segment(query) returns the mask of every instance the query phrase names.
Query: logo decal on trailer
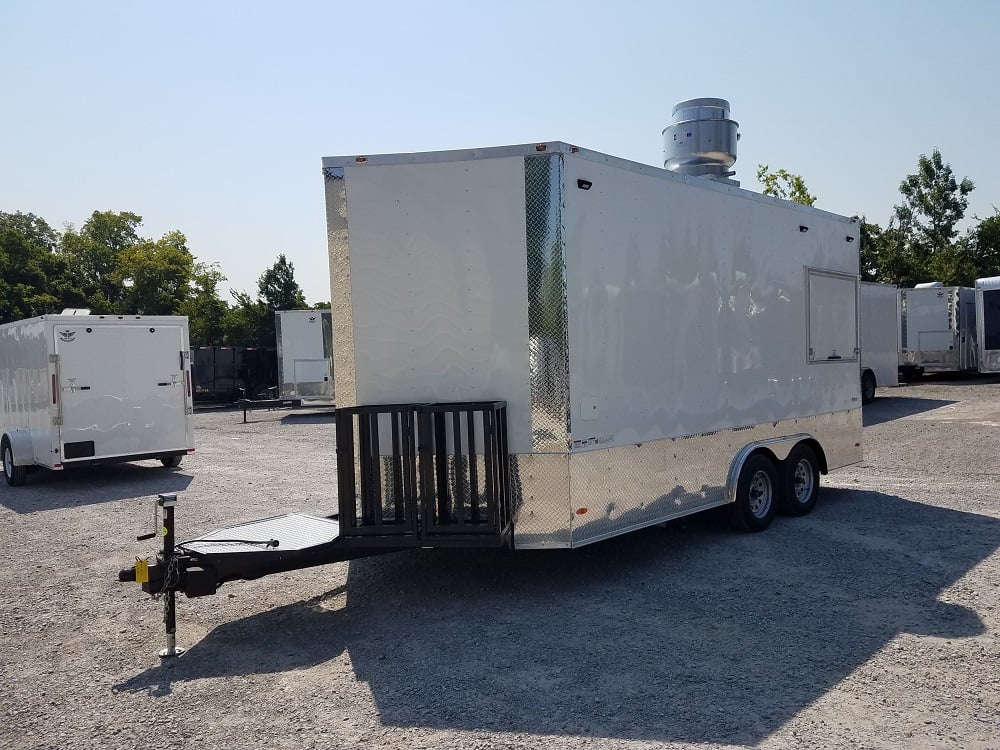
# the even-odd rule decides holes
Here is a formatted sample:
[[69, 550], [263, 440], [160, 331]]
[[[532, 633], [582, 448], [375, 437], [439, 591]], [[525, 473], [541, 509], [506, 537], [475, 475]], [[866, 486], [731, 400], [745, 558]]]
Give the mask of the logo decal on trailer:
[[315, 323], [317, 318], [315, 317], [317, 316], [310, 316], [308, 319], [309, 323]]
[[61, 340], [64, 342], [70, 342], [75, 341], [76, 331], [70, 330], [62, 330], [58, 332]]

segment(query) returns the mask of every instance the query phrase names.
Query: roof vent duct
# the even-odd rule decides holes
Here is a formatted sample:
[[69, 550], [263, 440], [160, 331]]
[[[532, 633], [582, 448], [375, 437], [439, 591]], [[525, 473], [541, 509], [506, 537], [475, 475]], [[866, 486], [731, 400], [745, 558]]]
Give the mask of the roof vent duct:
[[672, 113], [673, 123], [663, 130], [664, 144], [664, 168], [686, 175], [695, 176], [707, 176], [714, 179], [734, 182], [726, 179], [734, 174], [730, 169], [736, 160], [737, 142], [739, 138], [738, 123], [729, 118], [730, 106], [727, 100], [715, 98], [697, 98], [680, 102], [674, 106]]

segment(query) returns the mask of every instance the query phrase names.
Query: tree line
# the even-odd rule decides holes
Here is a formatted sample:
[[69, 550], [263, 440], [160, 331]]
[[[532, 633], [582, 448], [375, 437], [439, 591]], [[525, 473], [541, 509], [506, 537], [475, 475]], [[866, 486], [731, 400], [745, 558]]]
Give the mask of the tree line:
[[[920, 154], [915, 172], [904, 177], [899, 186], [901, 199], [885, 228], [860, 216], [860, 273], [861, 279], [910, 287], [922, 282], [939, 281], [948, 286], [971, 286], [976, 279], [1000, 275], [1000, 213], [994, 205], [994, 215], [983, 218], [974, 217], [975, 223], [962, 234], [957, 228], [965, 216], [969, 195], [976, 187], [968, 177], [957, 179], [950, 165], [944, 162], [939, 149], [934, 149], [931, 155]], [[812, 206], [816, 199], [808, 190], [801, 176], [790, 174], [785, 170], [771, 171], [767, 165], [759, 165], [757, 176], [767, 194]]]
[[[232, 304], [220, 297], [219, 288], [226, 279], [217, 263], [200, 263], [188, 247], [185, 235], [179, 231], [168, 232], [156, 241], [139, 235], [143, 217], [131, 212], [96, 211], [77, 229], [69, 224], [59, 233], [42, 218], [31, 213], [0, 211], [0, 323], [60, 312], [66, 308], [86, 308], [97, 314], [187, 315], [192, 345], [275, 346], [274, 310], [310, 308], [294, 276], [294, 265], [282, 254], [260, 275], [256, 294], [231, 289]], [[317, 303], [314, 308], [330, 307], [327, 303]]]
[[[0, 211], [0, 323], [58, 312], [65, 308], [88, 308], [95, 314], [187, 315], [193, 345], [275, 346], [274, 310], [310, 308], [294, 276], [294, 267], [283, 254], [259, 276], [256, 294], [230, 289], [231, 303], [220, 296], [219, 287], [226, 279], [217, 263], [200, 263], [188, 247], [184, 233], [171, 230], [156, 241], [139, 235], [143, 217], [131, 212], [96, 211], [77, 229], [69, 224], [60, 232], [32, 213]], [[930, 156], [920, 155], [915, 173], [906, 175], [899, 187], [901, 198], [885, 228], [861, 216], [860, 278], [910, 287], [919, 282], [940, 281], [947, 285], [970, 286], [976, 278], [1000, 275], [1000, 211], [979, 220], [961, 235], [956, 227], [963, 221], [974, 184], [968, 177], [959, 180], [936, 148]], [[757, 175], [765, 194], [809, 205], [816, 203], [801, 176], [759, 165]], [[317, 303], [314, 308], [330, 307], [328, 303]]]

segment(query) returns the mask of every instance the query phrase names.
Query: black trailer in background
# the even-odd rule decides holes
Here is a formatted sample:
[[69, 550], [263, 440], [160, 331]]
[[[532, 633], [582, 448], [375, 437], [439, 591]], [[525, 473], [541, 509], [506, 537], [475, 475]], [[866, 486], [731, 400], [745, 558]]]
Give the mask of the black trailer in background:
[[191, 363], [193, 396], [196, 401], [208, 401], [232, 403], [242, 399], [258, 400], [277, 397], [278, 371], [277, 353], [275, 349], [263, 348], [216, 346], [192, 347]]

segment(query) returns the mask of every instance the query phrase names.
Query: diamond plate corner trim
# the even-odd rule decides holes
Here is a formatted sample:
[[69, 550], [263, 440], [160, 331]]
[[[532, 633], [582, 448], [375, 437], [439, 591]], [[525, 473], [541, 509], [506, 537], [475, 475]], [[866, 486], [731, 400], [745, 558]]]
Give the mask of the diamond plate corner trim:
[[347, 407], [357, 404], [351, 280], [348, 235], [346, 183], [344, 167], [332, 167], [323, 169], [325, 187], [328, 241], [328, 250], [334, 349], [333, 353], [334, 365], [334, 390], [338, 406]]
[[562, 224], [563, 158], [561, 154], [525, 156], [524, 165], [529, 339], [529, 368], [531, 404], [532, 452], [563, 452], [569, 449], [569, 363], [564, 232]]
[[861, 461], [861, 409], [756, 425], [752, 427], [721, 430], [709, 434], [674, 438], [647, 443], [571, 454], [569, 463], [572, 534], [572, 546], [577, 547], [702, 510], [724, 504], [727, 478], [733, 459], [748, 444], [803, 433], [813, 436], [822, 447], [830, 470]]
[[514, 521], [514, 549], [546, 549], [567, 548], [571, 546], [569, 453], [557, 454], [526, 454], [511, 456], [511, 481], [513, 506], [516, 510]]

